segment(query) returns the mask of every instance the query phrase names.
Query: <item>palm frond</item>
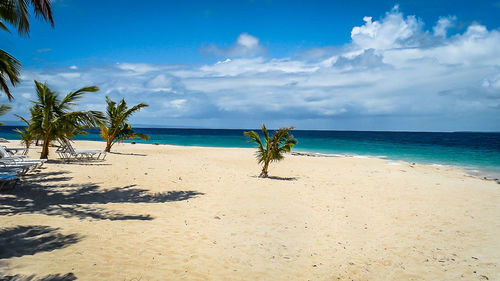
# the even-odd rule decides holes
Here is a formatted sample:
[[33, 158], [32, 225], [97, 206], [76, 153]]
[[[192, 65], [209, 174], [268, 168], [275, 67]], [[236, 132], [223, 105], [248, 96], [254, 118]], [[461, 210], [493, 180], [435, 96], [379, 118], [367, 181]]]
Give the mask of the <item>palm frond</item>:
[[0, 91], [3, 91], [7, 96], [9, 100], [12, 100], [13, 98], [7, 82], [7, 78], [9, 80], [11, 85], [14, 86], [20, 82], [19, 78], [20, 74], [21, 63], [15, 58], [6, 52], [0, 49]]
[[6, 104], [0, 104], [0, 116], [1, 116], [5, 115], [8, 111], [12, 109], [12, 107]]
[[96, 86], [88, 86], [90, 87], [85, 87], [81, 88], [76, 91], [68, 93], [59, 104], [59, 108], [66, 109], [71, 106], [75, 105], [75, 102], [83, 97], [84, 94], [88, 92], [96, 92], [100, 89]]
[[[28, 0], [2, 0], [0, 3], [0, 18], [4, 20], [5, 22], [14, 26], [17, 30], [20, 35], [24, 35], [29, 36], [30, 26], [29, 21]], [[31, 0], [30, 3], [33, 8], [36, 17], [41, 18], [50, 23], [53, 28], [54, 25], [50, 0]]]
[[262, 128], [261, 129], [264, 135], [266, 143], [270, 141], [270, 138], [267, 130], [265, 124], [262, 124]]
[[21, 116], [16, 114], [13, 115], [15, 116], [20, 119], [20, 120], [24, 122], [29, 126], [29, 124], [30, 124], [28, 120]]
[[31, 0], [31, 5], [33, 6], [35, 13], [36, 17], [41, 17], [46, 21], [50, 23], [52, 27], [54, 27], [54, 23], [52, 15], [51, 3], [50, 0]]
[[0, 20], [0, 29], [1, 29], [10, 33], [10, 31], [6, 25], [4, 24], [2, 20]]

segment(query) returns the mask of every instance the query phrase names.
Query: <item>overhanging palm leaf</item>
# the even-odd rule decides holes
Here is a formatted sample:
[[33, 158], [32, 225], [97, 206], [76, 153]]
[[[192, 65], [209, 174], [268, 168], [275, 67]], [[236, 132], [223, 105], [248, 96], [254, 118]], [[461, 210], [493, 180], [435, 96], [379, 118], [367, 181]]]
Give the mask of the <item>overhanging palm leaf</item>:
[[13, 87], [19, 83], [19, 78], [21, 65], [19, 61], [15, 58], [6, 52], [0, 49], [0, 91], [5, 92], [9, 100], [12, 100], [13, 98], [9, 88], [8, 81]]
[[0, 3], [0, 19], [2, 19], [3, 23], [7, 23], [13, 25], [17, 30], [20, 35], [28, 35], [30, 30], [28, 4], [31, 4], [32, 7], [36, 16], [37, 17], [42, 18], [50, 23], [53, 28], [54, 25], [51, 7], [50, 0], [32, 0], [28, 2], [27, 0], [2, 0]]
[[[28, 7], [30, 3], [36, 16], [42, 18], [53, 26], [54, 26], [50, 0], [0, 0], [0, 29], [10, 33], [9, 29], [7, 25], [13, 25], [17, 30], [20, 35], [29, 35], [29, 11]], [[8, 82], [15, 87], [19, 82], [20, 71], [21, 65], [19, 61], [5, 51], [0, 50], [0, 91], [4, 92], [11, 101], [13, 97], [9, 88]]]
[[[0, 116], [2, 116], [6, 114], [10, 109], [11, 111], [11, 106], [4, 104], [0, 104]], [[0, 122], [0, 125], [5, 125], [5, 123], [4, 122]]]
[[259, 177], [268, 177], [268, 167], [270, 162], [282, 160], [284, 157], [284, 153], [290, 152], [293, 146], [297, 144], [297, 140], [289, 132], [295, 127], [284, 128], [280, 128], [278, 131], [277, 130], [271, 138], [264, 124], [262, 126], [262, 131], [264, 135], [265, 145], [262, 142], [259, 136], [259, 134], [254, 131], [248, 131], [244, 132], [244, 136], [248, 138], [248, 142], [252, 142], [256, 143], [257, 151], [255, 154], [259, 164], [263, 163], [264, 164], [263, 168]]

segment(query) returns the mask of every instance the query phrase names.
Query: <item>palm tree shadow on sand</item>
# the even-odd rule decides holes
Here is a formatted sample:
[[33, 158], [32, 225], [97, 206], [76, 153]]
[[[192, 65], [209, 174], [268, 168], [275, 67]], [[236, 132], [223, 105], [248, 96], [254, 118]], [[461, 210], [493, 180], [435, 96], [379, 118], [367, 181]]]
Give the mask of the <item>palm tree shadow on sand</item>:
[[57, 249], [61, 249], [80, 241], [83, 237], [77, 234], [64, 235], [57, 231], [60, 229], [47, 226], [39, 225], [20, 226], [0, 229], [0, 259], [6, 259], [14, 257], [20, 257], [26, 255], [33, 255], [39, 252], [49, 252]]
[[17, 274], [17, 275], [4, 276], [0, 275], [0, 280], [5, 281], [70, 281], [77, 280], [76, 276], [72, 273], [68, 273], [63, 275], [61, 274], [53, 274], [38, 278], [34, 275], [26, 276], [28, 275], [21, 275]]
[[199, 192], [190, 190], [186, 191], [171, 191], [160, 193], [151, 193], [145, 189], [135, 188], [135, 185], [131, 185], [109, 189], [100, 189], [98, 185], [93, 183], [83, 184], [65, 184], [72, 178], [64, 175], [69, 172], [63, 171], [59, 172], [42, 172], [25, 176], [17, 187], [0, 193], [0, 215], [10, 215], [34, 213], [67, 217], [77, 217], [81, 219], [87, 218], [107, 220], [150, 220], [154, 219], [149, 215], [123, 214], [93, 205], [99, 204], [118, 203], [163, 203], [187, 200], [204, 194]]
[[[34, 225], [20, 226], [0, 229], [0, 260], [36, 254], [40, 252], [49, 252], [55, 250], [64, 248], [79, 242], [83, 237], [77, 234], [71, 234], [65, 235], [59, 232], [59, 228], [55, 228], [48, 226], [38, 225]], [[36, 275], [10, 275], [0, 272], [0, 280], [19, 281], [68, 281], [77, 279], [73, 273], [61, 274], [53, 274], [38, 278]], [[0, 262], [0, 268], [7, 268], [7, 267]]]
[[[296, 181], [299, 179], [296, 177], [288, 177], [272, 176], [268, 176], [265, 178], [264, 179], [278, 180], [283, 181]], [[254, 178], [259, 178], [261, 177], [255, 176], [251, 176]]]

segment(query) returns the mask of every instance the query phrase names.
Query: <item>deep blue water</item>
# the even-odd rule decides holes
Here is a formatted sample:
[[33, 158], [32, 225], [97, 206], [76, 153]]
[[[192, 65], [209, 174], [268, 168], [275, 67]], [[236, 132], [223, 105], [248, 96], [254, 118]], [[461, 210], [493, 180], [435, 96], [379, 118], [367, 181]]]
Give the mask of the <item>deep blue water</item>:
[[[349, 154], [375, 156], [384, 156], [390, 159], [424, 163], [430, 163], [462, 166], [500, 174], [500, 133], [455, 132], [451, 133], [427, 132], [380, 132], [358, 131], [318, 131], [294, 130], [293, 133], [300, 143], [294, 147], [295, 151], [337, 154]], [[234, 147], [253, 147], [248, 143], [242, 133], [246, 130], [212, 129], [181, 129], [159, 128], [135, 128], [136, 131], [150, 135], [149, 143], [154, 143], [193, 146]], [[19, 139], [18, 134], [12, 131], [15, 127], [3, 125], [0, 129], [0, 137], [11, 139]], [[82, 140], [101, 140], [98, 130], [90, 130], [88, 135], [76, 137]], [[135, 142], [144, 142], [139, 139]]]

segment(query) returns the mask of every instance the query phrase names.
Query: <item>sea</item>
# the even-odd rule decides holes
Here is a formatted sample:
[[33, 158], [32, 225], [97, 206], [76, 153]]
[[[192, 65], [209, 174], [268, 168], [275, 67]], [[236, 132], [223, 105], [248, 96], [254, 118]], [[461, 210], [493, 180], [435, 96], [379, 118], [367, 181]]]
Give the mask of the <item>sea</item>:
[[[292, 133], [299, 142], [292, 151], [330, 155], [347, 155], [355, 157], [372, 157], [383, 158], [393, 161], [403, 161], [437, 165], [451, 165], [463, 167], [472, 174], [500, 179], [500, 132], [399, 132], [377, 131], [340, 131], [306, 130], [293, 130]], [[150, 137], [149, 141], [137, 140], [130, 140], [126, 142], [166, 144], [188, 146], [224, 147], [253, 147], [253, 143], [248, 143], [243, 135], [244, 129], [218, 129], [134, 128], [135, 132], [148, 134]], [[11, 126], [0, 126], [0, 137], [8, 139], [19, 139], [19, 135], [12, 130], [19, 127]], [[98, 130], [90, 129], [87, 134], [74, 137], [78, 140], [102, 141]]]

